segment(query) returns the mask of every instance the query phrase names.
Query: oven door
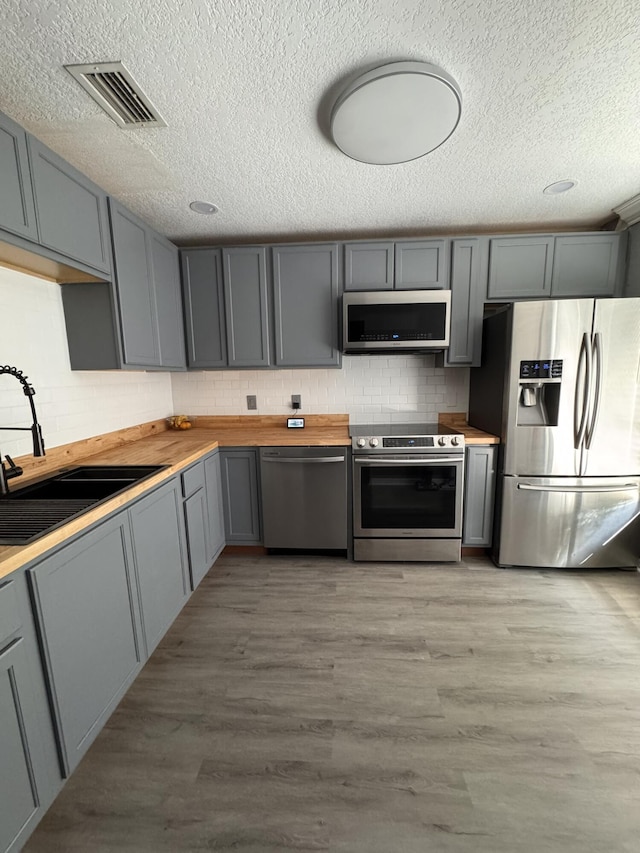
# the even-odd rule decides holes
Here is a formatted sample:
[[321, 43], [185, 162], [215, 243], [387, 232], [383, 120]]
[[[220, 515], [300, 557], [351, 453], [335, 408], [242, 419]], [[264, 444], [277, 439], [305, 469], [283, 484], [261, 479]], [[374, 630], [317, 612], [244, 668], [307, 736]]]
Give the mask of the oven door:
[[382, 456], [354, 456], [354, 537], [414, 538], [461, 538], [462, 528], [463, 456], [431, 456], [386, 455]]

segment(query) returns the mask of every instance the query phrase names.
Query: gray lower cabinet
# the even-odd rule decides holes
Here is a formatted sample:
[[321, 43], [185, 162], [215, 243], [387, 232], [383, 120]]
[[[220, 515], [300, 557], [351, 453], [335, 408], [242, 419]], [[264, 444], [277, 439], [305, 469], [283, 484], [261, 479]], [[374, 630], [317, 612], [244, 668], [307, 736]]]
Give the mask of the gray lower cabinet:
[[424, 289], [447, 289], [449, 285], [449, 276], [447, 251], [448, 241], [443, 239], [395, 242], [395, 288], [403, 290]]
[[344, 291], [369, 291], [394, 289], [394, 242], [374, 241], [376, 242], [365, 242], [347, 243], [344, 247]]
[[260, 246], [223, 249], [222, 254], [228, 363], [229, 367], [255, 367], [268, 366], [270, 362], [269, 321], [268, 291], [266, 259], [266, 247]]
[[16, 572], [11, 580], [0, 581], [0, 731], [0, 851], [15, 853], [20, 849], [52, 801], [61, 784], [61, 778], [28, 596], [24, 572]]
[[38, 229], [39, 241], [42, 245], [103, 272], [109, 272], [111, 268], [111, 248], [106, 193], [81, 173], [33, 137], [27, 135], [27, 141]]
[[278, 367], [340, 366], [341, 360], [338, 337], [339, 289], [338, 244], [273, 247], [273, 295], [275, 338], [275, 362]]
[[207, 501], [204, 463], [200, 461], [183, 472], [181, 476], [184, 501], [184, 511], [191, 581], [191, 586], [194, 590], [206, 574], [212, 564], [209, 558], [209, 547]]
[[480, 366], [481, 356], [483, 312], [486, 292], [487, 246], [486, 238], [466, 238], [451, 240], [451, 312], [450, 345], [445, 354], [445, 365], [450, 366]]
[[224, 449], [220, 451], [225, 537], [227, 544], [261, 544], [261, 529], [259, 495], [258, 462], [258, 451], [253, 448], [240, 448]]
[[145, 656], [128, 515], [124, 510], [28, 570], [33, 588], [36, 613], [64, 771], [67, 776], [77, 765], [141, 668]]
[[225, 311], [221, 253], [220, 249], [189, 249], [180, 251], [183, 292], [188, 366], [192, 368], [215, 368], [226, 367], [228, 363], [227, 352]]
[[175, 478], [134, 504], [129, 512], [141, 610], [142, 624], [147, 656], [153, 651], [186, 602], [190, 589], [187, 576], [187, 558], [182, 527], [182, 499], [178, 479]]
[[495, 444], [487, 446], [467, 446], [465, 456], [464, 518], [462, 545], [474, 547], [489, 547], [492, 542], [492, 535], [496, 477], [496, 469], [498, 448]]
[[0, 187], [2, 188], [0, 196], [0, 228], [4, 229], [31, 240], [38, 241], [35, 210], [30, 175], [25, 131], [8, 117], [0, 113]]
[[522, 236], [491, 238], [489, 242], [489, 270], [487, 295], [489, 299], [541, 298], [550, 296], [553, 258], [554, 238], [550, 235], [526, 235]]
[[208, 556], [209, 566], [213, 563], [225, 546], [225, 534], [220, 451], [215, 451], [206, 457], [203, 461], [208, 521]]

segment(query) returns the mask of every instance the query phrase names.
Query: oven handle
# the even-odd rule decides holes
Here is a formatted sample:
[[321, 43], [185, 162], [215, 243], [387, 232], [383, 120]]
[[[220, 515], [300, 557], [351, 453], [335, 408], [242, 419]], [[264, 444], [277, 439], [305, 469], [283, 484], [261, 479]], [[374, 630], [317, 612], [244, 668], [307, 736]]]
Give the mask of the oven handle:
[[354, 462], [360, 464], [387, 464], [396, 465], [404, 463], [411, 465], [439, 465], [445, 463], [463, 463], [463, 457], [446, 457], [442, 457], [429, 459], [401, 458], [403, 457], [393, 459], [378, 457], [354, 457]]

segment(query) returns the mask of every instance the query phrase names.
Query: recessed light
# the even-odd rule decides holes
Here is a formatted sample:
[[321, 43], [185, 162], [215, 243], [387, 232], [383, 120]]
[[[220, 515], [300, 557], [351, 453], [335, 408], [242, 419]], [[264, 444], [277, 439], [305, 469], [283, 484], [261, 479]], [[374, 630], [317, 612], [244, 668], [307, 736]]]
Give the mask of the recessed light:
[[190, 209], [197, 213], [207, 215], [215, 214], [219, 212], [219, 208], [215, 204], [203, 201], [194, 201], [189, 204]]
[[543, 193], [546, 194], [558, 194], [566, 192], [576, 186], [577, 182], [569, 179], [555, 182], [544, 188]]

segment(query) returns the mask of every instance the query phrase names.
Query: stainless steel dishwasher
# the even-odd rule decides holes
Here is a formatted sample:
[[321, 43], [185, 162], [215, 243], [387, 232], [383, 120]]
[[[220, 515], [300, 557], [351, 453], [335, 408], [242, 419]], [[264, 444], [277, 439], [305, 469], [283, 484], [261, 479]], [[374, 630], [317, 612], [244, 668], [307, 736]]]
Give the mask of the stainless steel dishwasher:
[[347, 549], [347, 524], [348, 514], [347, 491], [347, 447], [270, 447], [260, 449], [260, 462], [263, 524], [263, 543], [266, 548], [315, 549]]

